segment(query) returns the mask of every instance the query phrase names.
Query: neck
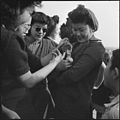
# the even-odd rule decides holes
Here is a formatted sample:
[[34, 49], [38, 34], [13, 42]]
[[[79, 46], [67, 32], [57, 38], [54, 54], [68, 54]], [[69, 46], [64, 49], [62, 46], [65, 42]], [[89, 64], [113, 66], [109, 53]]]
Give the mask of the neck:
[[119, 89], [119, 85], [118, 83], [113, 91], [113, 94], [116, 96], [120, 94]]

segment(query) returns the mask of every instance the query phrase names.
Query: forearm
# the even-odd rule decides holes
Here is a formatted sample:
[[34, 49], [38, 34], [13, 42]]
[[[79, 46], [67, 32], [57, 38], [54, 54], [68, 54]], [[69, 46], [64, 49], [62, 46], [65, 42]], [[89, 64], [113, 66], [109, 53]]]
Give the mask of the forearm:
[[19, 115], [14, 111], [8, 108], [3, 105], [0, 106], [2, 106], [2, 110], [3, 114], [4, 114], [10, 119], [20, 119]]
[[48, 65], [50, 61], [53, 57], [52, 53], [50, 53], [44, 57], [41, 58], [41, 65], [44, 66]]
[[3, 105], [1, 105], [2, 109], [2, 113], [5, 113], [7, 115], [8, 114], [10, 110]]
[[27, 88], [31, 88], [35, 86], [35, 85], [43, 80], [54, 70], [58, 63], [55, 61], [48, 64], [48, 65], [39, 70], [32, 74], [30, 73], [29, 72], [27, 76], [29, 77], [27, 78], [28, 77], [24, 78], [23, 79], [24, 75], [22, 78], [22, 80], [24, 84]]

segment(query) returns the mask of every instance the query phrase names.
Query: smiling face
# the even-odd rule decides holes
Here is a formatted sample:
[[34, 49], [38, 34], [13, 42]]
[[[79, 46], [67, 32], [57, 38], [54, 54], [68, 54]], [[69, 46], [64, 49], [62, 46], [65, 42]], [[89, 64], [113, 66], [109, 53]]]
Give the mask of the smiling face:
[[76, 37], [78, 41], [82, 41], [90, 39], [93, 34], [92, 30], [89, 25], [83, 23], [79, 23], [73, 24], [72, 22], [72, 31], [73, 33]]
[[28, 32], [30, 28], [31, 20], [32, 18], [30, 14], [35, 10], [31, 7], [29, 7], [25, 9], [22, 14], [19, 15], [16, 21], [17, 27], [15, 29], [16, 33], [21, 37], [24, 38]]
[[109, 88], [113, 90], [115, 90], [117, 85], [119, 86], [119, 71], [117, 67], [116, 67], [112, 69], [111, 69], [113, 56], [108, 63], [105, 69], [104, 74], [104, 85]]
[[43, 39], [44, 35], [45, 36], [47, 29], [47, 24], [34, 23], [31, 27], [31, 32], [30, 30], [31, 35], [35, 40], [39, 40]]

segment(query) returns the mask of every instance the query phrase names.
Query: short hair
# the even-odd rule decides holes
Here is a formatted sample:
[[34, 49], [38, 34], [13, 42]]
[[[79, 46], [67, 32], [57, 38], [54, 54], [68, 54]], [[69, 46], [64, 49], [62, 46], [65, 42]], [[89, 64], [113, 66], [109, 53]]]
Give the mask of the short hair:
[[72, 23], [76, 24], [74, 23], [84, 23], [89, 25], [94, 31], [94, 32], [98, 30], [98, 21], [96, 17], [92, 11], [84, 7], [86, 6], [82, 5], [78, 5], [78, 7], [70, 12], [69, 11], [68, 15], [72, 22]]
[[35, 24], [34, 23], [47, 24], [49, 23], [48, 16], [42, 12], [34, 12], [32, 15], [31, 25]]
[[45, 37], [50, 36], [51, 33], [55, 30], [56, 26], [59, 22], [59, 16], [57, 15], [52, 16], [54, 17], [49, 17], [48, 15], [49, 19], [48, 29], [45, 36]]
[[120, 72], [120, 59], [119, 55], [120, 55], [119, 51], [120, 49], [115, 49], [117, 50], [113, 50], [112, 54], [111, 65], [110, 69], [113, 70], [116, 66]]
[[9, 0], [0, 0], [0, 4], [1, 16], [1, 24], [3, 24], [8, 28], [10, 26], [15, 24], [16, 20], [16, 19], [18, 16], [19, 15], [24, 11], [24, 9], [30, 6], [35, 5], [39, 5], [37, 4], [41, 5], [41, 0], [11, 0], [13, 1]]

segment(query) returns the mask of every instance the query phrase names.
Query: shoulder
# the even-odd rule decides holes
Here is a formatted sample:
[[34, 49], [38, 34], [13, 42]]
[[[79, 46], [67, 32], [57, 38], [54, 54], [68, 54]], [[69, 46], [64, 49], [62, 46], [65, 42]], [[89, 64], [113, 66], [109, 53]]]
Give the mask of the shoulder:
[[48, 38], [44, 38], [43, 41], [44, 44], [48, 44], [47, 45], [56, 47], [58, 45], [55, 41], [51, 40]]
[[7, 46], [11, 39], [10, 39], [13, 35], [14, 37], [14, 32], [6, 29], [6, 28], [1, 27], [1, 48], [6, 49]]
[[105, 51], [105, 49], [101, 41], [100, 41], [96, 39], [97, 40], [91, 40], [90, 39], [89, 44], [86, 50], [85, 49], [85, 54], [86, 54], [92, 57], [93, 59], [97, 61], [101, 61], [103, 57], [103, 55]]
[[18, 51], [25, 48], [25, 44], [26, 45], [24, 40], [21, 38], [13, 31], [5, 29], [2, 29], [1, 32], [1, 47], [2, 45], [1, 49], [2, 47], [3, 52], [7, 52], [7, 53], [11, 52]]

